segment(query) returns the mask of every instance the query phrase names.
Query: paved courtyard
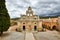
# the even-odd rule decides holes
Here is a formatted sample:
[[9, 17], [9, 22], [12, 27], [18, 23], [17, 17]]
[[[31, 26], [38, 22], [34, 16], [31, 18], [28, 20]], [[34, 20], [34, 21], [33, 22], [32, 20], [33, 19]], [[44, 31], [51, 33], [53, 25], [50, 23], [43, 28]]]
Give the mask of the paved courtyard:
[[56, 31], [51, 31], [47, 30], [46, 32], [42, 32], [34, 33], [34, 38], [35, 36], [36, 40], [60, 40], [60, 33]]
[[22, 32], [4, 32], [4, 33], [0, 38], [0, 40], [24, 40], [24, 32], [20, 33]]
[[25, 31], [22, 32], [18, 32], [14, 31], [10, 32], [4, 32], [4, 33], [0, 38], [0, 40], [60, 40], [60, 33], [56, 31], [51, 31], [47, 30], [46, 32], [32, 32], [30, 31], [31, 32], [28, 31], [23, 32]]
[[35, 40], [34, 36], [32, 32], [26, 32], [25, 39], [26, 40]]

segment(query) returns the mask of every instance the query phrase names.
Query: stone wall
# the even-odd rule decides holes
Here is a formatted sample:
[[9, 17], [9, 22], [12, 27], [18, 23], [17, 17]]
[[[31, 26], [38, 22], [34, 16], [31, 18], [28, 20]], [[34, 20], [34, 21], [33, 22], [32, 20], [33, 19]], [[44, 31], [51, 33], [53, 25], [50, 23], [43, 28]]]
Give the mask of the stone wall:
[[58, 17], [57, 26], [58, 24], [57, 30], [60, 31], [60, 17]]

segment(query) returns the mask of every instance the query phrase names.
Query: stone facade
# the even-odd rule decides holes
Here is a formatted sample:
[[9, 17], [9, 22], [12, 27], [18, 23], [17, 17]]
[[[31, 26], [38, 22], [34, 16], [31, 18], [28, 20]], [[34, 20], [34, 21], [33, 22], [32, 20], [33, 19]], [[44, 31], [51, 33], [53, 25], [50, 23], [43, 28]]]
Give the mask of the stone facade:
[[24, 30], [41, 30], [42, 28], [42, 21], [39, 17], [38, 15], [35, 15], [31, 7], [28, 7], [27, 12], [26, 10], [26, 15], [22, 15], [18, 21], [18, 25], [19, 29]]
[[58, 18], [51, 18], [47, 19], [43, 19], [43, 23], [42, 21], [43, 25], [45, 25], [45, 28], [49, 29], [53, 29], [53, 30], [57, 28], [57, 22]]
[[57, 30], [60, 31], [60, 15], [58, 18], [57, 25], [58, 25]]

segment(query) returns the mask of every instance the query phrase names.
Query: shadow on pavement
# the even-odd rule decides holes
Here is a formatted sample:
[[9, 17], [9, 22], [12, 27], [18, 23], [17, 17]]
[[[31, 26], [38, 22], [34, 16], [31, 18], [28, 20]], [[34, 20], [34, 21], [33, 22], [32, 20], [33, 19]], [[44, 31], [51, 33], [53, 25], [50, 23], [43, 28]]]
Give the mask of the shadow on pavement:
[[3, 33], [0, 37], [5, 37], [10, 35], [11, 34], [7, 32], [3, 32]]

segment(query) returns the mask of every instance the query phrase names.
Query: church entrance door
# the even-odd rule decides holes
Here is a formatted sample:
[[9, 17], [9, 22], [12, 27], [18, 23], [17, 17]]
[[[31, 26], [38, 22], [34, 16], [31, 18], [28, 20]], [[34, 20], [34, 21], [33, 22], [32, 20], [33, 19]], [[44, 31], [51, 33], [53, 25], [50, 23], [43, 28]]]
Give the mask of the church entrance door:
[[25, 26], [23, 26], [23, 30], [25, 30]]
[[37, 30], [37, 26], [34, 26], [34, 30]]

